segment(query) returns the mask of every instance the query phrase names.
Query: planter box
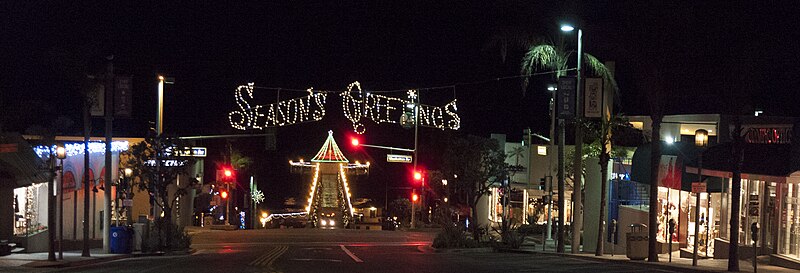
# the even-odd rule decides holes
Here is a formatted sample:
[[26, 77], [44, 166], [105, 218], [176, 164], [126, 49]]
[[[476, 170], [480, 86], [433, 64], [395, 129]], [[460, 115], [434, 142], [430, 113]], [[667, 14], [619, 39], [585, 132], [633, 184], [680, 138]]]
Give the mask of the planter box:
[[40, 252], [47, 252], [49, 249], [48, 242], [49, 230], [45, 230], [45, 231], [34, 234], [30, 236], [16, 236], [12, 238], [12, 242], [17, 244], [19, 248], [20, 247], [24, 248], [23, 252], [27, 253]]

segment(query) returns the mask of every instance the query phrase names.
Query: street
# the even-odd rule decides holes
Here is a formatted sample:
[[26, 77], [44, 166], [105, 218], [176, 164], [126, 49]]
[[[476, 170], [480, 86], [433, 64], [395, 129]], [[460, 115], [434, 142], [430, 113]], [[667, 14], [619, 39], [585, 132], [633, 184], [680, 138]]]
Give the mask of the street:
[[133, 272], [137, 273], [158, 272], [359, 272], [541, 272], [670, 272], [634, 264], [599, 262], [553, 255], [522, 253], [498, 253], [486, 248], [477, 249], [450, 250], [438, 252], [429, 247], [434, 233], [419, 232], [387, 231], [304, 229], [272, 229], [268, 230], [225, 231], [203, 231], [194, 235], [193, 246], [196, 250], [192, 255], [131, 258], [66, 269], [22, 269], [27, 272]]

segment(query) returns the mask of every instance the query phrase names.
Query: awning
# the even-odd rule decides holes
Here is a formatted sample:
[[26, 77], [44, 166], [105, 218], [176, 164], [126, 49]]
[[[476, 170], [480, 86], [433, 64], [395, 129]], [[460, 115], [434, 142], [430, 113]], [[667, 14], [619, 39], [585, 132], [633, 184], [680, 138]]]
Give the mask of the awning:
[[[793, 147], [788, 144], [749, 144], [744, 144], [744, 155], [741, 173], [743, 179], [752, 179], [765, 180], [773, 182], [784, 182], [790, 174], [798, 169], [798, 162], [796, 154], [792, 152]], [[731, 178], [733, 170], [732, 143], [724, 143], [708, 147], [703, 153], [703, 160], [702, 173], [704, 177], [704, 181], [708, 183], [708, 192], [720, 192], [722, 188], [723, 178]], [[691, 191], [691, 183], [698, 180], [697, 174], [699, 167], [699, 149], [691, 143], [661, 143], [662, 155], [671, 155], [681, 158], [684, 167], [681, 173], [681, 190]], [[631, 180], [650, 185], [650, 145], [646, 144], [638, 147], [632, 159], [632, 167]]]
[[[662, 141], [661, 146], [661, 156], [672, 156], [677, 159], [675, 165], [679, 165], [674, 169], [678, 170], [672, 174], [680, 174], [680, 189], [686, 191], [691, 191], [691, 183], [699, 181], [696, 174], [688, 173], [684, 167], [688, 165], [695, 165], [700, 150], [693, 143], [681, 142], [667, 143]], [[651, 148], [650, 143], [638, 146], [632, 158], [631, 175], [631, 180], [637, 182], [650, 185], [650, 179], [651, 171], [650, 164]], [[709, 181], [709, 191], [720, 190], [722, 186], [716, 187], [715, 183], [721, 185], [721, 181], [713, 181], [715, 178], [704, 177], [705, 181]]]
[[[24, 140], [20, 134], [14, 133], [0, 133], [0, 183], [3, 183], [3, 187], [11, 187], [15, 188], [48, 181], [49, 174], [45, 167], [46, 163], [36, 155], [30, 145]], [[5, 183], [14, 183], [9, 186]]]

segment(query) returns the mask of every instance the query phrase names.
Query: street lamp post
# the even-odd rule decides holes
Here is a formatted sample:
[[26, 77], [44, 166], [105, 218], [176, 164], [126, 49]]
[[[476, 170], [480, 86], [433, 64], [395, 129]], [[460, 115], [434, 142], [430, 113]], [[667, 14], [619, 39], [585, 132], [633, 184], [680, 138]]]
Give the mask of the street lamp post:
[[[131, 180], [133, 174], [133, 170], [130, 168], [125, 168], [124, 171], [125, 186], [123, 190], [125, 191], [125, 199], [132, 199], [132, 195], [133, 193], [132, 189]], [[128, 224], [132, 224], [133, 223], [133, 219], [132, 210], [130, 207], [125, 207], [126, 213], [127, 222]], [[120, 201], [124, 204], [125, 200]]]
[[[156, 172], [157, 176], [156, 185], [154, 188], [154, 202], [158, 202], [158, 185], [163, 182], [161, 176], [161, 160], [162, 148], [160, 145], [163, 128], [164, 84], [174, 84], [174, 78], [169, 78], [159, 75], [158, 78], [158, 100], [156, 126]], [[154, 203], [152, 208], [153, 218], [154, 220], [158, 215], [158, 206]]]
[[[583, 134], [580, 121], [583, 115], [581, 71], [582, 63], [582, 31], [579, 27], [577, 30], [577, 60], [576, 69], [577, 73], [576, 80], [577, 83], [575, 101], [575, 107], [576, 111], [575, 116], [575, 146], [573, 174], [574, 177], [573, 182], [573, 222], [571, 226], [572, 230], [572, 253], [575, 254], [580, 251], [580, 241], [583, 222], [582, 209], [582, 158]], [[574, 31], [575, 27], [568, 25], [562, 25], [561, 30], [565, 32], [569, 32]], [[603, 234], [598, 234], [598, 236], [603, 236]], [[598, 224], [602, 225], [602, 221]]]
[[47, 218], [48, 234], [48, 261], [56, 261], [55, 248], [55, 236], [56, 234], [55, 229], [57, 225], [56, 222], [56, 208], [57, 204], [56, 197], [58, 197], [56, 188], [57, 186], [56, 172], [58, 171], [60, 166], [56, 164], [56, 159], [62, 159], [56, 156], [57, 151], [51, 150], [50, 153], [49, 165], [50, 169], [50, 173], [47, 190], [48, 203], [47, 208], [48, 214]]
[[[692, 265], [697, 267], [698, 253], [698, 248], [700, 225], [699, 220], [700, 200], [701, 192], [696, 192], [695, 212], [694, 216], [695, 220], [694, 239], [693, 252]], [[707, 146], [708, 142], [708, 131], [703, 129], [698, 129], [695, 133], [695, 145], [702, 149]], [[698, 169], [698, 183], [702, 183], [702, 154], [703, 156], [702, 150], [699, 152]], [[671, 239], [667, 241], [671, 243]]]
[[56, 150], [56, 156], [59, 160], [60, 165], [59, 169], [61, 173], [57, 191], [58, 213], [58, 224], [59, 242], [58, 247], [59, 255], [58, 259], [63, 260], [63, 168], [64, 166], [63, 161], [66, 157], [66, 151], [62, 144], [58, 144]]

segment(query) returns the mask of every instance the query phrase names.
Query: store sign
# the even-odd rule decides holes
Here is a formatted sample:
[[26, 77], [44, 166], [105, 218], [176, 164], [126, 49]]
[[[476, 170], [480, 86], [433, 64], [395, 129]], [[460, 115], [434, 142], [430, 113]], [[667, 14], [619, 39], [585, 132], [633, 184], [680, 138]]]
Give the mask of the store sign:
[[702, 182], [693, 182], [692, 185], [692, 193], [700, 193], [707, 192], [707, 184]]
[[17, 144], [0, 144], [0, 153], [10, 153], [17, 152]]
[[759, 214], [759, 195], [749, 195], [749, 206], [748, 213], [752, 216], [758, 216]]
[[790, 144], [792, 136], [792, 128], [747, 128], [744, 132], [744, 138], [747, 143], [768, 144]]

